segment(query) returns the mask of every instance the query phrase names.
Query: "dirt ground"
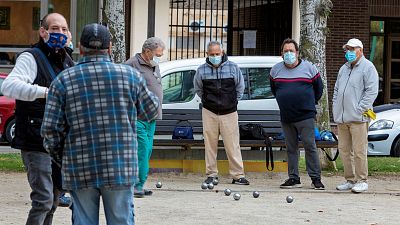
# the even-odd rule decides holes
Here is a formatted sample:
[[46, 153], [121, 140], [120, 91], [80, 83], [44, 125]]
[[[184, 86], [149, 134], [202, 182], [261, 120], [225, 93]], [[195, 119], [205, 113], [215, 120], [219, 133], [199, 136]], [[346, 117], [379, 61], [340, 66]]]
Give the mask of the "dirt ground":
[[[178, 225], [197, 224], [316, 224], [392, 225], [400, 225], [400, 177], [391, 176], [379, 177], [370, 177], [369, 183], [370, 189], [367, 193], [357, 194], [336, 191], [335, 186], [343, 180], [337, 176], [323, 177], [323, 182], [327, 188], [323, 191], [317, 191], [309, 188], [311, 180], [304, 175], [302, 177], [303, 188], [294, 190], [284, 190], [279, 188], [279, 184], [286, 178], [285, 174], [266, 175], [261, 173], [247, 174], [252, 185], [248, 186], [231, 185], [229, 177], [220, 177], [220, 182], [214, 190], [203, 190], [199, 187], [204, 177], [198, 174], [151, 174], [147, 186], [154, 191], [153, 196], [135, 200], [136, 224], [174, 224]], [[0, 225], [19, 224], [24, 224], [30, 206], [29, 195], [30, 190], [24, 173], [8, 173], [0, 172]], [[57, 208], [53, 224], [58, 225], [70, 224], [71, 211], [67, 208]], [[241, 194], [240, 201], [235, 201], [232, 196], [225, 196], [223, 191], [226, 187]], [[285, 200], [288, 195], [294, 196], [294, 202], [289, 204]], [[260, 191], [260, 197], [254, 199], [252, 195], [252, 191]], [[156, 181], [160, 181], [164, 184], [160, 190], [155, 187]], [[100, 224], [106, 224], [103, 211], [101, 211]]]

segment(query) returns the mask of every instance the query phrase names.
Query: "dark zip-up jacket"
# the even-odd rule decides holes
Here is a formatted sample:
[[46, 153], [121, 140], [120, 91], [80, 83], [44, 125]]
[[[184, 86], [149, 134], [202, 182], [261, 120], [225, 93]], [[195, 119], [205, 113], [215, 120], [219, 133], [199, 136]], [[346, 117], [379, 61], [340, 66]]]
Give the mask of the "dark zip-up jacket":
[[205, 63], [198, 68], [194, 78], [194, 89], [197, 94], [202, 100], [203, 107], [212, 112], [219, 115], [225, 115], [237, 111], [237, 107], [238, 101], [242, 96], [245, 88], [243, 76], [240, 69], [237, 64], [228, 60], [228, 56], [224, 55], [221, 63], [218, 67], [214, 67], [207, 58]]
[[[16, 100], [16, 107], [15, 114], [16, 118], [15, 135], [12, 142], [12, 147], [18, 149], [29, 151], [37, 151], [46, 152], [43, 146], [43, 139], [40, 134], [41, 127], [45, 108], [46, 100], [45, 98], [39, 98], [33, 101], [28, 101]], [[37, 64], [37, 76], [32, 85], [38, 85], [44, 87], [49, 87], [52, 81], [56, 77], [52, 77], [49, 71], [52, 69], [57, 74], [66, 68], [72, 67], [74, 63], [68, 54], [68, 52], [60, 50], [62, 53], [60, 55], [56, 54], [44, 43], [41, 41], [33, 46], [43, 52], [49, 63], [54, 68], [48, 68], [45, 62], [44, 62], [30, 49], [26, 50], [33, 55]]]

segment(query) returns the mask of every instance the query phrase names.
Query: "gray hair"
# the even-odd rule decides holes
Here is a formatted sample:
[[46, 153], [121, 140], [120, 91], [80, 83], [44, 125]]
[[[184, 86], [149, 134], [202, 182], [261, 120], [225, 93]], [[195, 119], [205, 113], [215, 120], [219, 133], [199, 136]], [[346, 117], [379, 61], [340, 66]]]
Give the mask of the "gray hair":
[[160, 38], [156, 37], [150, 37], [152, 38], [148, 38], [144, 43], [142, 47], [142, 52], [143, 52], [147, 49], [151, 50], [152, 51], [160, 47], [161, 48], [164, 50], [165, 49], [165, 45], [163, 41]]
[[82, 50], [84, 55], [108, 55], [108, 49], [94, 49], [81, 46]]
[[217, 45], [219, 46], [222, 51], [223, 51], [223, 47], [221, 43], [217, 41], [210, 41], [207, 45], [207, 52], [210, 48], [211, 47]]

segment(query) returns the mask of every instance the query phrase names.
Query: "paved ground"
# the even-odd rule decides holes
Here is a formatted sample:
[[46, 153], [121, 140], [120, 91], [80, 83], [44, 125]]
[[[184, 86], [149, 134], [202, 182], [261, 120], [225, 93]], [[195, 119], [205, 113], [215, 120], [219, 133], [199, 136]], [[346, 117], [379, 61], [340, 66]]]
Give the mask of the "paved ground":
[[[193, 224], [316, 224], [342, 224], [369, 225], [373, 224], [394, 225], [400, 224], [400, 177], [370, 177], [370, 192], [362, 194], [353, 194], [349, 192], [339, 192], [335, 190], [335, 185], [343, 180], [340, 176], [323, 177], [326, 188], [325, 192], [309, 189], [309, 180], [306, 176], [302, 176], [303, 188], [294, 190], [287, 190], [279, 189], [279, 185], [285, 178], [284, 174], [267, 175], [258, 173], [247, 175], [252, 184], [248, 186], [232, 185], [227, 177], [221, 177], [219, 185], [213, 190], [204, 191], [200, 189], [201, 181], [205, 178], [197, 174], [152, 174], [147, 186], [154, 191], [153, 196], [141, 199], [135, 199], [136, 224], [176, 224], [180, 225]], [[29, 187], [24, 173], [8, 173], [0, 172], [0, 224], [23, 224], [30, 206], [29, 197]], [[54, 225], [71, 224], [70, 220], [71, 212], [66, 208], [59, 208], [55, 215]], [[223, 191], [226, 187], [241, 194], [241, 199], [237, 202], [230, 196], [224, 196]], [[290, 204], [285, 201], [287, 195], [294, 196], [294, 202]], [[256, 199], [252, 197], [252, 193], [255, 189], [262, 194]], [[162, 189], [157, 189], [154, 184], [160, 180], [163, 184]], [[101, 211], [101, 224], [105, 224], [104, 213]]]

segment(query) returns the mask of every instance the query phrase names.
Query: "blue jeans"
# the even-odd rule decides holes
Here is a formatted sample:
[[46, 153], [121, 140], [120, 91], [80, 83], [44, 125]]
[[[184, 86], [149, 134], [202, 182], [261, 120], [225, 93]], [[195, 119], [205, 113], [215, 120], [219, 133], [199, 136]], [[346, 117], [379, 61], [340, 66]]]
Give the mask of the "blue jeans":
[[131, 225], [135, 224], [134, 219], [134, 213], [133, 190], [132, 186], [120, 186], [122, 187], [104, 188], [91, 188], [71, 191], [70, 193], [73, 199], [72, 214], [72, 225], [99, 225], [99, 212], [100, 196], [102, 196], [103, 204], [107, 225]]
[[138, 120], [137, 123], [137, 129], [138, 151], [138, 168], [139, 170], [138, 181], [135, 185], [135, 189], [141, 192], [146, 181], [147, 181], [149, 168], [149, 161], [152, 153], [154, 133], [155, 133], [156, 121], [147, 122]]
[[320, 163], [315, 141], [315, 135], [314, 118], [309, 118], [298, 122], [290, 123], [281, 122], [283, 131], [284, 132], [288, 158], [288, 172], [289, 178], [299, 179], [298, 163], [299, 159], [298, 139], [299, 135], [304, 145], [305, 152], [306, 168], [309, 175], [311, 179], [321, 179], [321, 172]]
[[32, 203], [32, 206], [29, 212], [28, 218], [26, 224], [33, 225], [52, 225], [53, 216], [58, 204], [59, 191], [53, 187], [52, 174], [52, 167], [51, 158], [49, 154], [43, 152], [27, 151], [21, 151], [22, 160], [27, 171], [27, 175], [28, 181], [32, 191], [30, 195]]

